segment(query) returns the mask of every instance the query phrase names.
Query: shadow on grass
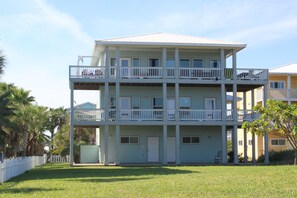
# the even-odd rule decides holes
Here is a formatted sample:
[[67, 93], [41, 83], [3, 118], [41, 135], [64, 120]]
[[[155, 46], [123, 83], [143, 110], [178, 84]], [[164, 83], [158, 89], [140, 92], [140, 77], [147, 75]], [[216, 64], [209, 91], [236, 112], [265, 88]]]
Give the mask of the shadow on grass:
[[[176, 168], [158, 167], [69, 167], [69, 165], [63, 164], [48, 164], [41, 167], [32, 170], [18, 177], [12, 179], [11, 182], [17, 182], [27, 180], [32, 180], [55, 179], [76, 180], [83, 178], [87, 178], [90, 182], [94, 177], [94, 181], [103, 182], [108, 182], [129, 180], [142, 179], [148, 179], [149, 176], [160, 175], [188, 174], [193, 173], [193, 171], [187, 170], [181, 170]], [[137, 177], [139, 178], [132, 178], [128, 176]], [[199, 173], [198, 171], [194, 173]]]
[[1, 189], [1, 193], [5, 193], [20, 194], [27, 194], [37, 192], [42, 192], [55, 191], [62, 190], [64, 189], [56, 188], [50, 188], [52, 189], [44, 188], [3, 188], [5, 189]]
[[91, 178], [93, 179], [87, 178], [81, 178], [71, 179], [67, 179], [67, 181], [74, 181], [78, 182], [76, 181], [83, 182], [96, 182], [94, 183], [101, 182], [119, 182], [132, 181], [151, 179], [147, 177], [131, 178], [125, 178], [121, 177], [119, 178]]

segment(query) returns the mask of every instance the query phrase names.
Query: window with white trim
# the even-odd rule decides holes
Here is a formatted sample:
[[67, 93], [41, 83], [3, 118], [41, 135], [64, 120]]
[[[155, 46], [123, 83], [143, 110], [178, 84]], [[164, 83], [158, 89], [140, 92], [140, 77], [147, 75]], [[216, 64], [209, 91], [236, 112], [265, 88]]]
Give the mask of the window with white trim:
[[163, 107], [163, 98], [159, 97], [154, 97], [153, 100], [153, 109], [162, 109]]
[[184, 68], [188, 68], [190, 65], [190, 60], [188, 59], [180, 59], [180, 67]]
[[271, 139], [271, 145], [274, 146], [285, 146], [286, 144], [286, 139]]
[[182, 143], [185, 144], [199, 144], [200, 142], [200, 138], [197, 136], [186, 136], [182, 137]]
[[138, 144], [139, 142], [139, 137], [137, 136], [121, 136], [121, 138], [120, 139], [122, 144]]
[[180, 108], [183, 109], [189, 109], [191, 104], [190, 97], [180, 97]]
[[110, 109], [115, 109], [116, 107], [116, 98], [112, 96], [110, 98], [110, 102], [109, 103]]
[[175, 67], [175, 59], [167, 59], [166, 62], [166, 67]]
[[285, 83], [282, 81], [270, 81], [269, 83], [270, 89], [284, 89]]
[[193, 59], [193, 67], [196, 68], [202, 68], [203, 66], [203, 60], [201, 59]]
[[159, 59], [151, 58], [149, 60], [149, 67], [159, 67]]
[[132, 67], [140, 67], [140, 58], [132, 58]]
[[220, 68], [220, 61], [218, 60], [211, 60], [210, 63], [210, 67], [213, 68]]
[[243, 141], [241, 140], [239, 140], [238, 143], [239, 146], [242, 146], [243, 145]]
[[253, 140], [248, 140], [248, 145], [252, 146], [251, 145], [253, 144]]

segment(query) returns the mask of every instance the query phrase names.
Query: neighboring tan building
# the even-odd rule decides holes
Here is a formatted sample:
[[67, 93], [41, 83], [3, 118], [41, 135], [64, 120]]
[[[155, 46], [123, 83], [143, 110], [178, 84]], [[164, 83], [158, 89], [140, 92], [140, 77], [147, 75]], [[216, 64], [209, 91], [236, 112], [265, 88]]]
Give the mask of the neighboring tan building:
[[[267, 92], [268, 96], [267, 99], [273, 99], [282, 101], [288, 104], [297, 104], [297, 64], [290, 64], [282, 66], [269, 70], [269, 75], [268, 88]], [[269, 151], [278, 151], [290, 149], [292, 148], [290, 144], [287, 141], [285, 137], [281, 137], [275, 134], [269, 134]], [[262, 91], [258, 89], [257, 102], [262, 104], [263, 100], [261, 99], [262, 95]]]
[[[245, 48], [246, 44], [173, 34], [156, 33], [143, 35], [101, 40], [96, 40], [93, 54], [90, 64], [82, 65], [83, 59], [88, 57], [79, 57], [78, 65], [70, 66], [69, 73], [71, 96], [71, 135], [70, 140], [71, 150], [71, 164], [73, 164], [73, 133], [74, 127], [93, 127], [97, 129], [98, 143], [99, 152], [93, 150], [82, 155], [94, 155], [91, 162], [98, 162], [105, 165], [112, 163], [116, 164], [135, 163], [185, 164], [190, 163], [214, 163], [218, 153], [222, 154], [219, 162], [227, 164], [227, 131], [232, 129], [234, 142], [237, 142], [237, 131], [244, 121], [252, 121], [257, 117], [250, 107], [238, 109], [237, 105], [231, 105], [231, 110], [227, 108], [228, 99], [227, 92], [235, 96], [240, 93], [246, 93], [266, 85], [268, 77], [268, 69], [237, 68], [237, 52]], [[74, 93], [80, 90], [92, 90], [98, 93], [98, 99], [100, 103], [96, 109], [78, 110], [74, 108]], [[226, 67], [226, 60], [230, 56], [232, 67]], [[232, 103], [237, 104], [238, 97], [232, 97]], [[238, 163], [237, 155], [234, 155], [234, 164]], [[234, 152], [238, 153], [238, 146], [234, 145]]]

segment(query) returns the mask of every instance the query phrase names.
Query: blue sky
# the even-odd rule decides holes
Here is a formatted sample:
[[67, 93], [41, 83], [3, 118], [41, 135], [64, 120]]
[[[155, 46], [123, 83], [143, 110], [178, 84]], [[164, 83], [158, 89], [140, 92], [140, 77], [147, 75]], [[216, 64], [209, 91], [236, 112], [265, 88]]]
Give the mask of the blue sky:
[[[238, 67], [267, 68], [273, 68], [278, 66], [297, 62], [297, 0], [288, 0], [284, 1], [274, 0], [259, 1], [255, 0], [214, 0], [210, 1], [204, 0], [162, 0], [152, 0], [148, 1], [132, 0], [123, 1], [117, 0], [110, 1], [106, 0], [47, 0], [0, 0], [0, 49], [3, 49], [8, 60], [3, 81], [12, 83], [31, 91], [32, 95], [36, 97], [38, 104], [51, 107], [69, 106], [69, 95], [68, 66], [76, 63], [78, 55], [91, 55], [95, 39], [99, 39], [147, 33], [162, 32], [180, 34], [247, 43], [247, 48], [238, 53]], [[77, 103], [88, 101], [95, 102], [95, 94], [90, 92], [86, 93], [81, 91], [75, 94], [75, 99]]]

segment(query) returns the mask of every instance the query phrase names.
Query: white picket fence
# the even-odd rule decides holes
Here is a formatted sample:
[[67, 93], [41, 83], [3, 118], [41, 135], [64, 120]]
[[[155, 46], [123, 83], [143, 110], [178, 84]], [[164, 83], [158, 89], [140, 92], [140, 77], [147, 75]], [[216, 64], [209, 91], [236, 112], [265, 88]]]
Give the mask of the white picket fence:
[[24, 173], [25, 172], [37, 166], [40, 166], [46, 163], [47, 157], [46, 153], [42, 156], [36, 156], [24, 157], [20, 157], [9, 159], [5, 159], [3, 163], [0, 162], [0, 184], [12, 178]]
[[49, 162], [54, 163], [69, 163], [70, 161], [70, 156], [69, 155], [65, 156], [56, 155], [52, 155], [51, 157], [51, 161]]

